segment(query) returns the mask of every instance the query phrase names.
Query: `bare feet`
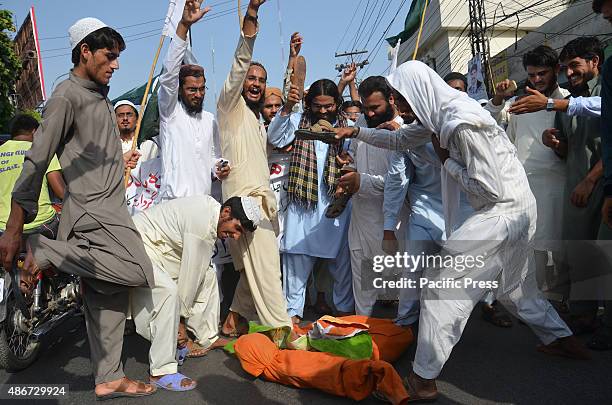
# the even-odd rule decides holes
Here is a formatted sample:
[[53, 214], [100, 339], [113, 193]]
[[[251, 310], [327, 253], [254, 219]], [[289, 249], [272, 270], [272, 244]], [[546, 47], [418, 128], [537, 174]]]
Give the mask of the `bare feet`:
[[190, 339], [187, 341], [186, 345], [188, 349], [187, 358], [196, 358], [205, 356], [210, 351], [215, 349], [222, 348], [231, 341], [230, 340], [222, 337], [219, 337], [213, 344], [205, 348], [199, 344]]
[[124, 376], [123, 378], [116, 380], [95, 385], [95, 393], [97, 397], [118, 393], [130, 394], [134, 396], [142, 395], [143, 396], [153, 394], [156, 390], [155, 386], [138, 381], [132, 380]]
[[249, 327], [247, 319], [243, 317], [239, 314], [235, 312], [230, 311], [221, 329], [221, 334], [232, 337], [237, 337], [248, 333]]

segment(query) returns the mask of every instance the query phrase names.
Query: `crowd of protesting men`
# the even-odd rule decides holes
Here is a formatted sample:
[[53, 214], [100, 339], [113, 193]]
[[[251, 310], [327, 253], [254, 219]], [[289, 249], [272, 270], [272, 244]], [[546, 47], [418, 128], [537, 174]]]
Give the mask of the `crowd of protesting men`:
[[[467, 96], [467, 77], [455, 71], [443, 78], [421, 62], [411, 61], [398, 66], [388, 77], [370, 76], [356, 84], [357, 67], [346, 68], [339, 82], [320, 78], [304, 89], [305, 59], [299, 54], [305, 41], [298, 32], [291, 36], [289, 61], [282, 88], [269, 87], [266, 66], [251, 59], [260, 25], [257, 11], [266, 0], [250, 0], [232, 64], [218, 99], [216, 115], [203, 110], [207, 79], [201, 66], [183, 63], [188, 47], [188, 29], [209, 11], [197, 0], [188, 0], [165, 59], [158, 92], [159, 135], [131, 150], [139, 109], [127, 99], [111, 105], [107, 87], [126, 43], [118, 32], [95, 18], [82, 18], [69, 29], [74, 67], [68, 79], [58, 85], [44, 109], [42, 122], [21, 114], [12, 121], [11, 140], [0, 146], [0, 154], [10, 160], [0, 167], [1, 257], [8, 269], [28, 234], [23, 291], [30, 289], [38, 272], [50, 266], [80, 276], [97, 398], [147, 396], [162, 388], [181, 392], [195, 388], [197, 382], [178, 372], [178, 366], [248, 332], [251, 319], [276, 330], [270, 337], [279, 348], [302, 349], [294, 324], [301, 323], [307, 300], [324, 314], [372, 316], [375, 304], [386, 292], [372, 285], [374, 257], [397, 254], [483, 257], [483, 266], [458, 272], [452, 265], [395, 269], [403, 279], [470, 279], [498, 282], [497, 287], [453, 288], [443, 284], [400, 289], [395, 324], [407, 328], [419, 327], [414, 366], [404, 381], [412, 401], [437, 399], [436, 380], [478, 302], [484, 319], [500, 327], [512, 326], [512, 314], [530, 327], [541, 341], [540, 352], [585, 360], [591, 355], [575, 335], [592, 334], [586, 346], [594, 350], [612, 350], [612, 300], [587, 282], [609, 274], [610, 262], [604, 259], [585, 265], [585, 257], [607, 256], [599, 241], [612, 240], [612, 120], [610, 109], [612, 64], [604, 64], [603, 44], [595, 37], [579, 37], [567, 43], [559, 53], [544, 44], [522, 54], [526, 83], [521, 95], [510, 79], [496, 84], [494, 95], [484, 106]], [[127, 212], [124, 175], [150, 159], [161, 160], [159, 197], [153, 206], [132, 216]], [[150, 341], [150, 380], [147, 384], [126, 378], [121, 361], [124, 326], [131, 316], [137, 333]], [[238, 275], [230, 297], [221, 295], [218, 279], [234, 269]], [[213, 263], [221, 239], [229, 243], [231, 263]], [[612, 20], [612, 0], [593, 0], [593, 10]], [[52, 207], [48, 189], [63, 202], [61, 220]], [[229, 301], [228, 315], [221, 320], [222, 300]], [[560, 87], [561, 74], [568, 83]], [[351, 98], [342, 98], [347, 87]]]

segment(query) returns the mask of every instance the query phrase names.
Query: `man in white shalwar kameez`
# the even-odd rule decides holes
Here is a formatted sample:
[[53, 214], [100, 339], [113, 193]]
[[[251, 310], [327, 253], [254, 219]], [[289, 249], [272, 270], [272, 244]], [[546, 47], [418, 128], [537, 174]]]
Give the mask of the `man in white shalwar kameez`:
[[195, 382], [177, 372], [176, 343], [180, 317], [184, 318], [186, 327], [195, 337], [194, 341], [207, 350], [222, 346], [228, 341], [219, 338], [220, 305], [216, 274], [211, 260], [217, 238], [230, 238], [238, 240], [245, 231], [252, 232], [261, 219], [258, 202], [250, 197], [232, 197], [221, 206], [212, 196], [193, 196], [173, 200], [157, 205], [132, 217], [143, 240], [147, 254], [153, 263], [155, 288], [137, 288], [132, 295], [132, 312], [137, 332], [152, 343], [149, 353], [151, 381], [162, 388], [180, 391], [195, 388]]
[[[542, 142], [542, 133], [547, 129], [555, 126], [555, 112], [546, 110], [525, 114], [517, 115], [509, 113], [510, 106], [517, 100], [515, 96], [504, 102], [503, 98], [514, 93], [506, 91], [510, 83], [506, 80], [498, 83], [496, 94], [485, 106], [500, 126], [506, 126], [506, 133], [517, 149], [517, 156], [524, 168], [537, 205], [537, 224], [534, 239], [535, 243], [536, 273], [544, 289], [549, 290], [560, 280], [554, 280], [551, 274], [545, 274], [548, 260], [548, 252], [554, 252], [556, 258], [561, 246], [559, 242], [562, 238], [562, 224], [566, 174], [566, 162]], [[569, 95], [569, 91], [560, 87], [557, 82], [559, 67], [558, 55], [552, 48], [542, 45], [523, 55], [523, 65], [526, 70], [530, 87], [553, 99], [562, 99]]]
[[[576, 358], [585, 358], [589, 356], [578, 343], [567, 326], [537, 289], [529, 255], [533, 255], [528, 245], [535, 231], [536, 207], [525, 173], [516, 155], [516, 150], [503, 131], [480, 105], [466, 95], [448, 86], [436, 73], [421, 62], [409, 61], [401, 66], [386, 79], [395, 90], [396, 104], [402, 113], [412, 113], [418, 121], [394, 132], [365, 128], [337, 130], [337, 138], [356, 136], [360, 140], [381, 147], [397, 150], [416, 147], [432, 140], [442, 163], [443, 195], [447, 240], [440, 254], [457, 264], [459, 257], [482, 256], [482, 265], [467, 266], [460, 272], [459, 266], [427, 267], [424, 275], [431, 281], [439, 282], [438, 288], [427, 285], [422, 289], [419, 334], [413, 370], [405, 381], [412, 400], [438, 398], [435, 381], [461, 334], [475, 305], [495, 282], [499, 283], [498, 300], [529, 325], [544, 344], [539, 350], [549, 353]], [[459, 186], [466, 192], [474, 213], [461, 225], [451, 233], [459, 212]], [[486, 282], [483, 285], [468, 285], [469, 279]], [[442, 283], [445, 279], [457, 283], [449, 285]]]

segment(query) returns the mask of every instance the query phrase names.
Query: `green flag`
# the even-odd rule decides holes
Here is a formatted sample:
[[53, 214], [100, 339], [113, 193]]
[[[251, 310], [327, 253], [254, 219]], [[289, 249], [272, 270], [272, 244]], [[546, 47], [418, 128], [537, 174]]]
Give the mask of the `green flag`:
[[422, 15], [426, 2], [426, 0], [413, 0], [411, 4], [410, 8], [405, 20], [404, 30], [398, 34], [394, 36], [387, 38], [386, 41], [394, 48], [400, 38], [404, 44], [419, 28]]

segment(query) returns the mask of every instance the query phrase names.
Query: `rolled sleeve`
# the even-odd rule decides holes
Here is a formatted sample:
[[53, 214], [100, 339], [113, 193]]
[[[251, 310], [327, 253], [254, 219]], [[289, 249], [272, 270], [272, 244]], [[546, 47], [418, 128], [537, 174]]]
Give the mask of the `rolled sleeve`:
[[571, 97], [570, 96], [567, 111], [566, 113], [571, 116], [601, 117], [602, 103], [601, 97], [597, 96], [589, 97], [584, 97], [581, 96], [577, 97]]

